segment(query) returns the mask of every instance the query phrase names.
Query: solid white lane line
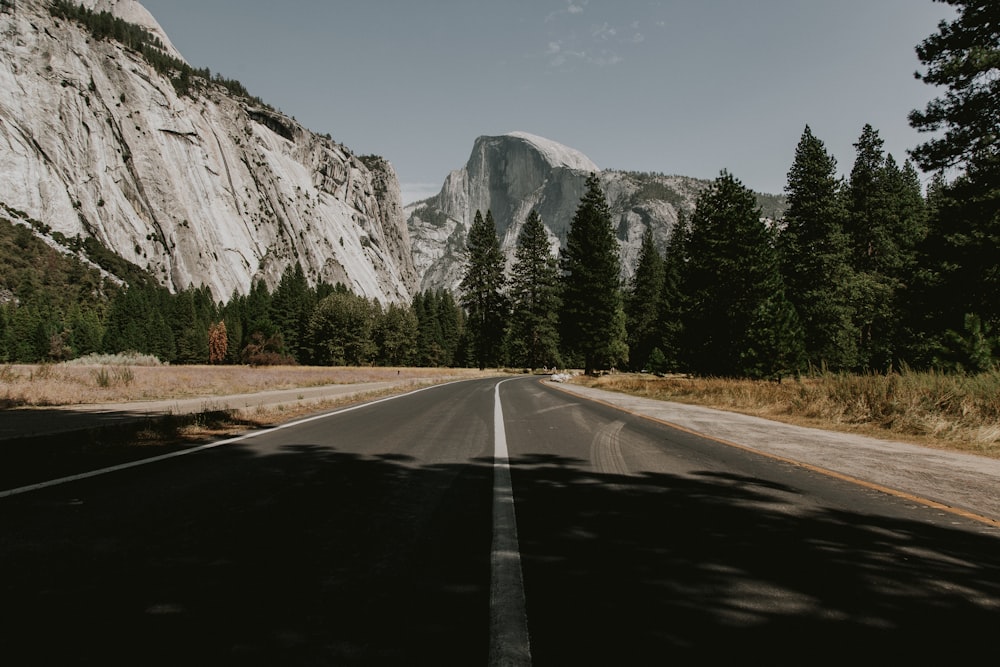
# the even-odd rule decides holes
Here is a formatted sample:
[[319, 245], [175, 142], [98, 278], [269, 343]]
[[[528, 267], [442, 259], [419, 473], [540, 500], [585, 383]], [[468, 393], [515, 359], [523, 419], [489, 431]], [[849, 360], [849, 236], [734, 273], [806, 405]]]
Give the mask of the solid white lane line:
[[531, 665], [531, 659], [519, 546], [508, 451], [499, 389], [505, 380], [496, 384], [494, 404], [494, 434], [493, 539], [491, 557], [490, 644], [489, 665], [494, 666]]
[[418, 389], [401, 394], [391, 396], [287, 423], [274, 427], [188, 449], [86, 472], [6, 490], [0, 490], [0, 498], [13, 496], [125, 470], [164, 461], [247, 440], [277, 431], [328, 418], [373, 405], [454, 383], [450, 382]]

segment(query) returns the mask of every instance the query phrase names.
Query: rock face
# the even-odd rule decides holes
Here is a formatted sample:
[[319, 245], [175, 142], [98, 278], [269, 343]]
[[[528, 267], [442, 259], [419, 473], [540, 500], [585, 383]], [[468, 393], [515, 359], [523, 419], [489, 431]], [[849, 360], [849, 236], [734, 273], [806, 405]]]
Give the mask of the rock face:
[[[253, 279], [264, 279], [272, 288], [286, 267], [299, 260], [311, 281], [343, 282], [360, 294], [386, 302], [408, 300], [418, 282], [394, 169], [383, 158], [355, 156], [348, 148], [306, 130], [289, 117], [230, 93], [223, 86], [199, 78], [185, 96], [139, 54], [113, 41], [98, 40], [74, 21], [53, 18], [42, 0], [21, 0], [0, 3], [0, 202], [41, 221], [66, 237], [92, 236], [122, 257], [149, 270], [172, 290], [204, 283], [219, 300], [248, 290]], [[157, 35], [168, 55], [180, 58], [154, 18], [135, 0], [88, 0], [82, 4], [97, 11], [108, 11]]]
[[693, 178], [601, 170], [582, 153], [546, 139], [521, 132], [498, 136], [485, 136], [477, 139], [465, 168], [451, 172], [438, 196], [408, 206], [406, 210], [417, 270], [422, 277], [421, 289], [445, 288], [457, 291], [463, 269], [466, 237], [477, 210], [492, 212], [508, 263], [512, 262], [518, 235], [531, 209], [537, 210], [547, 230], [555, 253], [564, 242], [571, 222], [585, 190], [585, 181], [590, 174], [598, 174], [616, 226], [622, 261], [622, 278], [627, 280], [633, 274], [644, 231], [650, 228], [659, 247], [664, 248], [681, 210], [691, 211], [698, 194], [709, 182]]

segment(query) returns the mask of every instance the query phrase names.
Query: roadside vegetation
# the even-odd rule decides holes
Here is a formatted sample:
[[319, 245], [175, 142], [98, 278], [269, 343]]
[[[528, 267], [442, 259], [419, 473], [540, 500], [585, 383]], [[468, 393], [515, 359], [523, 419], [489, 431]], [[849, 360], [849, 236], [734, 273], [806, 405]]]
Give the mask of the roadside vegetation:
[[677, 376], [659, 377], [646, 374], [612, 374], [599, 377], [577, 377], [574, 382], [588, 386], [650, 398], [712, 407], [804, 426], [847, 432], [1000, 458], [1000, 371], [977, 374], [904, 371], [885, 374], [827, 374], [779, 383], [739, 379], [726, 379]]
[[0, 365], [0, 408], [60, 406], [206, 397], [298, 388], [402, 380], [406, 381], [425, 380], [430, 382], [453, 377], [474, 377], [479, 372], [467, 369], [429, 368], [275, 366], [253, 368], [246, 366], [174, 366], [158, 364], [154, 358], [121, 355], [93, 357], [91, 363], [72, 363], [25, 365], [14, 364]]

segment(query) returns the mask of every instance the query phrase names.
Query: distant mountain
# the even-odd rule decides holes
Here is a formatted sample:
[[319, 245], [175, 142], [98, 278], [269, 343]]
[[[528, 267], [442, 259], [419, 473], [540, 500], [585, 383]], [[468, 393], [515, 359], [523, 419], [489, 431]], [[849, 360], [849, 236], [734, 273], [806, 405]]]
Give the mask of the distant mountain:
[[[634, 272], [643, 235], [649, 227], [659, 247], [663, 250], [681, 211], [690, 213], [699, 194], [711, 181], [687, 177], [601, 169], [580, 152], [547, 139], [522, 132], [515, 132], [503, 135], [478, 137], [464, 168], [451, 172], [437, 196], [407, 206], [405, 212], [421, 289], [457, 289], [462, 277], [466, 236], [477, 211], [492, 211], [508, 262], [513, 260], [517, 237], [531, 209], [537, 210], [547, 229], [554, 253], [565, 241], [569, 226], [583, 195], [586, 178], [594, 172], [599, 177], [612, 214], [620, 245], [623, 279], [629, 279]], [[759, 195], [764, 216], [778, 217], [785, 206], [783, 196]]]
[[[175, 290], [204, 283], [219, 300], [247, 291], [255, 278], [274, 286], [286, 267], [300, 261], [310, 281], [342, 282], [360, 294], [386, 302], [408, 300], [417, 283], [395, 170], [383, 158], [356, 156], [349, 148], [316, 134], [248, 95], [241, 85], [189, 67], [149, 12], [134, 0], [86, 0], [81, 3], [21, 0], [0, 3], [0, 203], [19, 220], [36, 219], [35, 232], [58, 244], [60, 239], [91, 239], [155, 276], [161, 283]], [[82, 246], [78, 241], [61, 245], [69, 250]]]

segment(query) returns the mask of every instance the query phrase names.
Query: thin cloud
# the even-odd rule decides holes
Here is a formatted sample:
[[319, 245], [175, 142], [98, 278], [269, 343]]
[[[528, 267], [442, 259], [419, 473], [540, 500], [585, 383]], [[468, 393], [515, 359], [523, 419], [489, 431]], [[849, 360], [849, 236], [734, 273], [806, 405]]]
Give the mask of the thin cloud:
[[[629, 48], [633, 48], [645, 42], [646, 36], [641, 30], [642, 22], [638, 20], [623, 21], [617, 25], [606, 22], [592, 24], [588, 29], [578, 24], [572, 30], [567, 26], [561, 33], [554, 30], [541, 57], [545, 58], [549, 67], [556, 69], [579, 64], [601, 67], [613, 66], [624, 62]], [[564, 0], [564, 7], [553, 12], [546, 18], [546, 22], [550, 22], [561, 16], [580, 15], [586, 10], [589, 0]]]
[[596, 39], [602, 41], [608, 41], [614, 39], [617, 35], [618, 30], [607, 23], [603, 24], [598, 26], [594, 26], [592, 30], [592, 36]]
[[582, 14], [590, 0], [583, 0], [579, 1], [573, 0], [565, 0], [566, 7], [563, 9], [557, 10], [551, 13], [546, 17], [545, 21], [549, 22], [562, 15], [575, 15]]

